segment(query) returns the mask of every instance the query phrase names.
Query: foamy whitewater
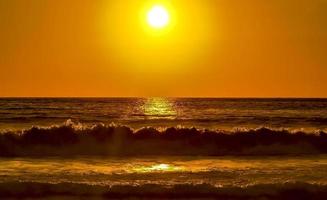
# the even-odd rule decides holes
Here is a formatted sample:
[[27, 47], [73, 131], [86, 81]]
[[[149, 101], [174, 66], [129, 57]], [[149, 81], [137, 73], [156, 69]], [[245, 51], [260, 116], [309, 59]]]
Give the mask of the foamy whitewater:
[[141, 99], [137, 98], [65, 99], [25, 99], [0, 99], [0, 198], [64, 198], [145, 198], [209, 198], [232, 199], [327, 199], [327, 99], [185, 99], [161, 98]]

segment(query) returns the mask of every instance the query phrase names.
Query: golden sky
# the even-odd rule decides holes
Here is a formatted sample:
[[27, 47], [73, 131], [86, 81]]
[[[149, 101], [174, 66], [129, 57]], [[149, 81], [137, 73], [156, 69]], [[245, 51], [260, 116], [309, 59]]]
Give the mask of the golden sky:
[[[32, 0], [0, 0], [0, 96], [76, 97], [83, 96], [91, 97], [118, 96], [166, 96], [211, 97], [327, 97], [327, 0], [198, 0]], [[169, 26], [156, 31], [147, 24], [145, 16], [149, 9], [156, 4], [164, 5], [170, 16]]]

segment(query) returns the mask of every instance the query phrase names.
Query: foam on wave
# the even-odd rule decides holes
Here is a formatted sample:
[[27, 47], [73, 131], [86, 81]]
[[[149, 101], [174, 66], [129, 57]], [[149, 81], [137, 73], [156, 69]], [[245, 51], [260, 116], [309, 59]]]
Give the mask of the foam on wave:
[[324, 131], [319, 131], [315, 133], [306, 133], [302, 131], [290, 131], [282, 129], [278, 130], [266, 128], [250, 129], [236, 129], [233, 131], [213, 130], [201, 130], [194, 128], [175, 127], [163, 129], [159, 129], [148, 127], [136, 130], [126, 126], [98, 124], [93, 126], [85, 126], [68, 121], [64, 124], [59, 126], [43, 127], [36, 127], [18, 132], [16, 131], [6, 131], [0, 135], [0, 156], [63, 156], [86, 155], [118, 155], [122, 156], [153, 155], [199, 155], [208, 156], [231, 155], [269, 155], [304, 154], [312, 154], [327, 153], [327, 135]]
[[192, 185], [188, 184], [184, 184], [169, 186], [150, 184], [136, 186], [120, 185], [116, 185], [111, 187], [98, 185], [94, 185], [71, 183], [60, 183], [56, 184], [28, 182], [5, 182], [0, 184], [0, 197], [5, 198], [17, 198], [54, 197], [75, 197], [92, 198], [96, 197], [101, 198], [172, 198], [193, 198], [238, 199], [327, 199], [327, 186], [302, 183], [269, 184], [267, 185], [255, 185], [241, 188], [239, 187], [217, 187], [207, 184]]

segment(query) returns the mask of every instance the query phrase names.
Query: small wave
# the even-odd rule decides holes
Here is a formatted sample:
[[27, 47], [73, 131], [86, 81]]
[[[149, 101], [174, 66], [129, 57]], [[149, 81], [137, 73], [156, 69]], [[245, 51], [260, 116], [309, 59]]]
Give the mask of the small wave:
[[257, 185], [245, 187], [217, 187], [207, 184], [192, 185], [188, 184], [183, 184], [171, 186], [167, 186], [156, 184], [149, 184], [136, 186], [120, 185], [110, 186], [92, 185], [76, 183], [60, 183], [56, 184], [28, 182], [7, 182], [3, 183], [0, 183], [0, 197], [5, 198], [9, 197], [13, 198], [54, 197], [83, 197], [94, 198], [92, 197], [105, 198], [184, 198], [201, 198], [236, 199], [327, 199], [327, 186], [315, 185], [303, 183], [292, 183], [268, 185]]
[[191, 128], [176, 127], [161, 129], [150, 127], [135, 130], [127, 126], [98, 124], [93, 126], [86, 126], [69, 121], [61, 126], [39, 127], [34, 127], [30, 129], [19, 131], [8, 131], [0, 134], [0, 156], [61, 156], [84, 155], [114, 155], [125, 156], [152, 155], [196, 155], [209, 156], [232, 155], [278, 155], [301, 154], [316, 154], [327, 153], [327, 134], [321, 130], [314, 133], [307, 133], [300, 130], [296, 131], [290, 131], [282, 129], [271, 129], [267, 128], [249, 129], [237, 129], [230, 131], [216, 130], [216, 131]]

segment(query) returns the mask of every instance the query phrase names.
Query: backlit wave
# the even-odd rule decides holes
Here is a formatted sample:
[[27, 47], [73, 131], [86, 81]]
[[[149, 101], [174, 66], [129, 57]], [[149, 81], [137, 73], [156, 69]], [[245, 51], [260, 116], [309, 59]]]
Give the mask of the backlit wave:
[[218, 188], [208, 184], [191, 185], [187, 184], [176, 185], [169, 187], [162, 185], [157, 185], [153, 184], [134, 186], [122, 185], [118, 185], [110, 187], [97, 185], [66, 183], [53, 184], [47, 183], [23, 182], [7, 182], [3, 183], [0, 183], [0, 198], [31, 198], [40, 197], [73, 198], [83, 197], [84, 198], [135, 198], [175, 198], [173, 199], [181, 198], [183, 199], [188, 198], [233, 199], [327, 199], [327, 187], [322, 185], [314, 185], [303, 183], [273, 184], [248, 186], [244, 188], [238, 187], [224, 187]]
[[112, 155], [127, 156], [150, 155], [200, 155], [205, 156], [238, 155], [263, 155], [316, 154], [327, 153], [327, 134], [321, 130], [314, 133], [307, 133], [300, 131], [291, 131], [280, 129], [276, 130], [267, 128], [249, 129], [235, 129], [234, 131], [212, 130], [207, 130], [192, 128], [175, 127], [163, 129], [157, 129], [150, 127], [135, 130], [127, 126], [98, 124], [93, 126], [85, 126], [69, 121], [61, 126], [41, 127], [34, 127], [30, 129], [19, 131], [7, 131], [0, 134], [0, 156], [4, 157], [17, 156], [63, 156], [86, 155]]

